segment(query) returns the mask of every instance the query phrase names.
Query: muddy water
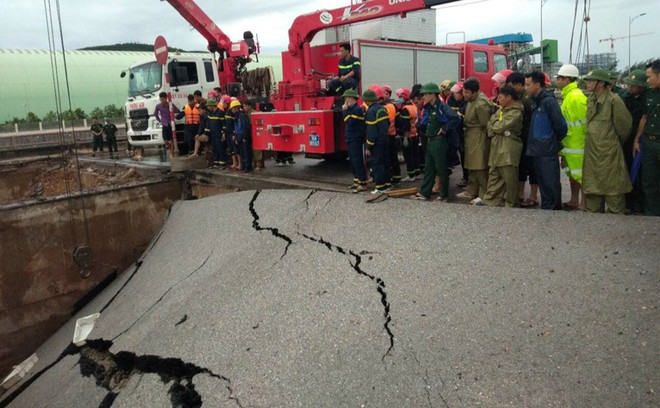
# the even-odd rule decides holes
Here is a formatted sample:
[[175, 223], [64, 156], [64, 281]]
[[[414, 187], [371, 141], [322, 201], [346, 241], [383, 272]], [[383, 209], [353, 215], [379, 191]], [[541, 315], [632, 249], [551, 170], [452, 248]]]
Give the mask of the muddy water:
[[[116, 272], [121, 273], [135, 261], [162, 224], [173, 202], [181, 197], [182, 186], [178, 180], [153, 181], [136, 181], [133, 185], [107, 188], [84, 196], [91, 246], [95, 254], [91, 277], [84, 279], [80, 277], [80, 268], [73, 262], [72, 253], [74, 245], [85, 243], [85, 231], [80, 196], [68, 201], [66, 197], [46, 198], [0, 207], [0, 378], [31, 353], [69, 318], [77, 301], [108, 276]], [[24, 197], [25, 191], [8, 183], [8, 173], [4, 172], [2, 176], [5, 195], [13, 198]], [[25, 186], [36, 174], [16, 171], [15, 183]]]

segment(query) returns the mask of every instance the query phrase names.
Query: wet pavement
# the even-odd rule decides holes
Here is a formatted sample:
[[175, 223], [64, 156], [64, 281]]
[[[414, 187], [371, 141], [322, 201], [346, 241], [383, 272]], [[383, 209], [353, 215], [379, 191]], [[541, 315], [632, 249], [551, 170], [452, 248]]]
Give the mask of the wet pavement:
[[658, 237], [660, 222], [657, 218], [446, 205], [395, 199], [367, 206], [361, 196], [309, 190], [244, 191], [175, 204], [166, 224], [139, 260], [76, 316], [102, 312], [86, 346], [70, 347], [75, 317], [36, 352], [40, 359], [24, 386], [0, 401], [0, 407], [141, 406], [199, 407], [345, 406], [382, 407], [657, 407], [660, 372]]

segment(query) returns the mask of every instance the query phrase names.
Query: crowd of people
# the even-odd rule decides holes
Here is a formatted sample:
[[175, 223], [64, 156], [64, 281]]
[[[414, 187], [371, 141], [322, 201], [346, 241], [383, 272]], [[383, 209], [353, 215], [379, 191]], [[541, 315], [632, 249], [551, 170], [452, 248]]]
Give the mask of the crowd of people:
[[[539, 208], [550, 210], [584, 210], [592, 212], [637, 213], [660, 216], [660, 60], [653, 61], [645, 70], [635, 70], [622, 80], [626, 88], [617, 86], [617, 79], [605, 70], [595, 69], [582, 78], [576, 66], [566, 64], [559, 69], [555, 82], [562, 101], [557, 99], [548, 74], [538, 71], [523, 73], [506, 70], [496, 73], [491, 79], [497, 83], [496, 96], [488, 98], [476, 77], [457, 82], [448, 80], [394, 90], [388, 85], [362, 84], [363, 95], [357, 93], [360, 82], [360, 60], [351, 55], [349, 44], [342, 44], [337, 76], [330, 79], [327, 94], [343, 98], [341, 112], [353, 181], [349, 188], [356, 192], [384, 193], [399, 183], [422, 180], [421, 188], [411, 199], [449, 201], [449, 177], [454, 168], [462, 169], [462, 179], [457, 185], [465, 189], [455, 196], [476, 205]], [[252, 103], [221, 94], [220, 88], [216, 88], [204, 99], [200, 90], [191, 95], [182, 112], [172, 106], [177, 119], [185, 117], [185, 141], [191, 157], [199, 155], [205, 145], [209, 156], [209, 167], [247, 172], [264, 167], [263, 152], [253, 150], [251, 125]], [[169, 103], [164, 92], [153, 114], [161, 124], [166, 145], [174, 152]], [[104, 132], [113, 138], [117, 128], [109, 122], [103, 127], [95, 119], [92, 128], [95, 152]], [[569, 201], [562, 202], [561, 170], [568, 176], [571, 192]], [[277, 152], [276, 166], [294, 162], [290, 153]], [[402, 152], [407, 166], [405, 178], [401, 174], [398, 151]], [[588, 97], [580, 87], [586, 85]]]
[[[456, 196], [470, 199], [473, 205], [537, 207], [540, 192], [540, 208], [551, 210], [583, 210], [594, 212], [660, 214], [660, 60], [656, 60], [644, 70], [632, 71], [623, 81], [625, 88], [620, 88], [609, 72], [596, 68], [581, 78], [576, 67], [569, 64], [560, 67], [555, 83], [561, 94], [561, 103], [556, 97], [547, 74], [537, 71], [522, 73], [505, 70], [498, 73], [491, 79], [499, 84], [494, 99], [486, 97], [477, 78], [469, 78], [462, 82], [443, 81], [440, 86], [434, 83], [399, 89], [393, 94], [390, 86], [370, 84], [361, 96], [364, 104], [359, 105], [359, 96], [354, 88], [342, 89], [335, 83], [344, 100], [342, 112], [353, 177], [352, 189], [357, 192], [370, 190], [367, 185], [374, 182], [373, 194], [383, 193], [398, 183], [423, 179], [419, 192], [410, 198], [429, 201], [436, 193], [435, 202], [449, 201], [449, 176], [453, 168], [461, 166], [464, 176], [458, 186], [466, 188]], [[571, 199], [562, 203], [561, 180], [562, 168], [570, 181]], [[397, 152], [400, 147], [403, 151], [408, 175], [402, 180]], [[586, 84], [587, 97], [578, 85], [582, 80]], [[526, 183], [530, 184], [529, 195], [525, 197]]]

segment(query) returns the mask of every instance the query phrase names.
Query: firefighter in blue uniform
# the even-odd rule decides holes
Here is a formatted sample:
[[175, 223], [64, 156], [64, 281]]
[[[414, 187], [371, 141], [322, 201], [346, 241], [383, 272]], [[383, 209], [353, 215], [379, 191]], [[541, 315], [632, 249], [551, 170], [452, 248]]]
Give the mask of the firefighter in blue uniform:
[[224, 112], [217, 108], [217, 101], [211, 98], [207, 102], [208, 102], [205, 122], [206, 126], [205, 131], [209, 136], [209, 140], [212, 146], [213, 158], [213, 168], [224, 168], [226, 163], [226, 153], [222, 146], [221, 140], [223, 131], [224, 119]]
[[390, 185], [387, 176], [386, 167], [388, 159], [388, 139], [389, 117], [386, 109], [377, 101], [379, 100], [374, 91], [368, 90], [363, 93], [362, 99], [368, 107], [365, 117], [367, 150], [366, 154], [369, 158], [369, 163], [374, 175], [375, 189], [370, 193], [375, 194], [383, 193]]
[[366, 182], [367, 177], [363, 155], [363, 149], [365, 141], [365, 113], [362, 107], [357, 103], [359, 96], [355, 90], [349, 89], [342, 94], [344, 101], [342, 108], [342, 114], [345, 124], [345, 137], [348, 148], [348, 153], [353, 176], [353, 183], [349, 188], [355, 192], [367, 191]]
[[351, 44], [345, 43], [340, 45], [340, 53], [341, 57], [338, 63], [338, 75], [328, 82], [328, 95], [338, 95], [349, 89], [357, 90], [359, 86], [361, 74], [361, 63], [359, 59], [351, 54]]

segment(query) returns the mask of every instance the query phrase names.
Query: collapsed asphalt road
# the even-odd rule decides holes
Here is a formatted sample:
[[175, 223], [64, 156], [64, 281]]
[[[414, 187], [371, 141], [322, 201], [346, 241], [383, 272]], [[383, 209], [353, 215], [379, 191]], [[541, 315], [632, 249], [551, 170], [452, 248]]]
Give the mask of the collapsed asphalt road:
[[357, 196], [305, 191], [268, 191], [230, 194], [176, 204], [165, 226], [141, 260], [81, 311], [80, 316], [104, 310], [86, 346], [70, 346], [75, 318], [37, 351], [40, 360], [23, 386], [5, 395], [0, 406], [99, 407], [169, 406], [178, 407], [362, 406], [433, 407], [568, 406], [637, 407], [657, 406], [660, 369], [658, 325], [660, 220], [651, 218], [485, 208], [394, 200], [368, 206]]

